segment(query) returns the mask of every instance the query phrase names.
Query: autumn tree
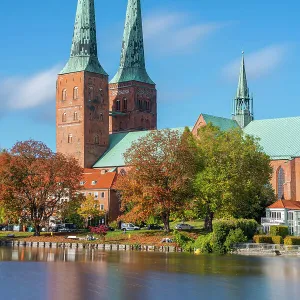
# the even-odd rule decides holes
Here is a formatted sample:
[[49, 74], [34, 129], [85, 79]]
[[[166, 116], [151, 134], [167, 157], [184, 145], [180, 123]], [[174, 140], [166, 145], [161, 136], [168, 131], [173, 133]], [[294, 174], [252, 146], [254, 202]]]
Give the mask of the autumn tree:
[[187, 128], [183, 134], [179, 131], [166, 129], [167, 130], [153, 131], [141, 138], [130, 147], [124, 156], [126, 165], [131, 166], [126, 175], [119, 176], [116, 183], [116, 189], [120, 190], [121, 200], [121, 208], [124, 213], [121, 219], [131, 221], [143, 221], [147, 219], [151, 216], [158, 216], [162, 221], [166, 231], [170, 231], [169, 224], [171, 214], [184, 210], [187, 200], [191, 198], [193, 193], [193, 179], [199, 165], [196, 147], [192, 136]]
[[198, 172], [195, 182], [195, 186], [197, 193], [197, 204], [199, 210], [205, 218], [205, 228], [211, 231], [213, 218], [217, 215], [219, 217], [229, 216], [236, 217], [254, 217], [263, 209], [266, 202], [266, 196], [275, 195], [269, 184], [272, 172], [270, 164], [270, 158], [266, 155], [256, 139], [243, 133], [240, 129], [235, 129], [227, 131], [222, 131], [217, 127], [209, 124], [199, 129], [197, 139], [198, 148], [201, 156], [204, 162], [204, 168]]
[[97, 200], [96, 201], [92, 195], [88, 195], [84, 200], [81, 205], [78, 209], [77, 211], [80, 216], [85, 219], [85, 226], [88, 227], [88, 220], [90, 219], [94, 219], [98, 217], [105, 216], [106, 212], [105, 211], [101, 211], [99, 207], [99, 203]]
[[44, 143], [32, 140], [16, 143], [11, 150], [5, 152], [0, 155], [0, 198], [7, 209], [18, 213], [20, 218], [25, 222], [29, 222], [33, 224], [37, 235], [39, 235], [41, 227], [46, 224], [51, 216], [61, 210], [65, 203], [62, 199], [67, 199], [71, 200], [76, 192], [80, 187], [79, 183], [83, 173], [82, 169], [75, 158], [71, 157], [67, 157], [59, 153], [53, 153]]

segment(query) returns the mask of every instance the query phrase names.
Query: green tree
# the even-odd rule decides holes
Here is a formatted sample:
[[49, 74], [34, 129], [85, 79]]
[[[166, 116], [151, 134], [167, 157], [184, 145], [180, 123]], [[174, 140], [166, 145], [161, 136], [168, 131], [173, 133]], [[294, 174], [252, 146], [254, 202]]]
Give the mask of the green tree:
[[85, 227], [88, 227], [88, 220], [90, 219], [94, 219], [98, 217], [105, 216], [106, 212], [99, 209], [99, 205], [97, 200], [95, 200], [93, 196], [89, 195], [83, 200], [83, 201], [80, 206], [77, 210], [78, 214], [85, 220]]
[[199, 129], [197, 137], [198, 148], [201, 154], [204, 164], [204, 168], [198, 172], [195, 182], [195, 186], [197, 193], [197, 206], [199, 211], [205, 218], [205, 228], [210, 231], [212, 230], [212, 221], [215, 216], [222, 217], [226, 217], [231, 216], [236, 218], [257, 216], [265, 206], [266, 199], [265, 195], [275, 194], [268, 186], [271, 177], [272, 171], [270, 164], [270, 159], [263, 151], [259, 144], [257, 139], [244, 134], [240, 129], [235, 129], [227, 131], [223, 131], [209, 123], [208, 125]]
[[165, 230], [169, 231], [169, 227], [170, 215], [184, 210], [187, 202], [193, 195], [193, 180], [200, 163], [198, 160], [196, 144], [189, 130], [187, 128], [183, 134], [175, 130], [167, 130], [153, 131], [133, 144], [130, 149], [126, 152], [125, 157], [126, 165], [132, 166], [125, 176], [119, 176], [115, 187], [120, 191], [122, 208], [124, 214], [121, 219], [131, 221], [145, 221], [151, 216], [160, 218], [164, 225]]

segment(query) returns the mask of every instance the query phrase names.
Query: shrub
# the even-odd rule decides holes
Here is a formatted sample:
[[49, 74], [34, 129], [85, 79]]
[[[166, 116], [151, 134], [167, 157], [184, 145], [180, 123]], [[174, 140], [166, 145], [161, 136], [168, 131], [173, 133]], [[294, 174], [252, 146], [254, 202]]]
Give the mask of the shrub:
[[229, 234], [228, 235], [224, 244], [225, 248], [227, 252], [232, 250], [232, 246], [237, 243], [242, 243], [247, 241], [247, 236], [245, 236], [244, 231], [240, 228], [238, 228], [234, 230], [230, 230]]
[[213, 233], [211, 233], [207, 235], [202, 235], [197, 238], [194, 244], [194, 248], [197, 249], [199, 249], [201, 253], [211, 253], [212, 251], [212, 243]]
[[178, 230], [174, 230], [174, 238], [177, 244], [186, 251], [190, 251], [193, 247], [193, 244], [194, 240], [189, 237], [186, 233], [177, 231]]
[[289, 236], [285, 238], [284, 241], [284, 245], [300, 245], [300, 237], [297, 237]]
[[110, 222], [109, 225], [111, 227], [114, 229], [119, 229], [118, 222], [116, 221], [112, 221], [114, 222]]
[[289, 233], [288, 226], [279, 226], [275, 225], [277, 226], [270, 226], [270, 235], [275, 236], [280, 236], [284, 238], [289, 235]]
[[283, 244], [283, 240], [282, 236], [271, 236], [272, 240], [272, 243], [275, 244]]
[[254, 242], [257, 243], [268, 243], [272, 244], [273, 242], [272, 237], [267, 235], [255, 235], [253, 238]]
[[90, 232], [94, 234], [100, 235], [103, 239], [106, 236], [108, 229], [107, 227], [103, 225], [100, 225], [96, 227], [90, 227]]
[[247, 239], [251, 239], [257, 230], [258, 224], [255, 220], [241, 219], [230, 219], [228, 220], [220, 220], [214, 223], [213, 227], [213, 231], [214, 235], [212, 244], [213, 246], [213, 251], [220, 254], [226, 253], [226, 248], [224, 244], [228, 235], [231, 230], [241, 229], [243, 233], [243, 235], [247, 237]]

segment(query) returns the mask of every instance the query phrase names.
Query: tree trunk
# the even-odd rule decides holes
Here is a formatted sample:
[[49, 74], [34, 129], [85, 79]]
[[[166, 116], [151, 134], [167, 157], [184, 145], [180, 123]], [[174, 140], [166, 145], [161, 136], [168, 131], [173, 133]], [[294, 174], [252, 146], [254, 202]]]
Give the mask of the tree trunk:
[[41, 225], [37, 224], [35, 226], [35, 231], [34, 236], [40, 236], [40, 226]]
[[214, 217], [214, 213], [212, 212], [208, 212], [205, 217], [204, 226], [205, 230], [209, 231], [207, 232], [211, 232], [213, 231], [213, 227], [212, 222]]
[[169, 217], [169, 213], [163, 213], [162, 215], [162, 219], [164, 226], [164, 228], [165, 232], [169, 233], [170, 232], [169, 219], [170, 215]]

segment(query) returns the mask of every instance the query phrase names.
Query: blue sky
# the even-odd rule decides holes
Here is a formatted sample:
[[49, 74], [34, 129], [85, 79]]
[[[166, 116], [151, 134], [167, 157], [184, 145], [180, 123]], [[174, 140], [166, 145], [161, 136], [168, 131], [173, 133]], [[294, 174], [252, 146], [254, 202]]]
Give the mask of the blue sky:
[[[300, 116], [300, 93], [297, 89], [300, 82], [300, 34], [299, 1], [263, 1], [259, 0], [245, 1], [229, 0], [225, 1], [215, 0], [204, 1], [194, 0], [142, 0], [147, 70], [152, 79], [156, 82], [158, 91], [158, 124], [159, 128], [193, 125], [201, 112], [226, 117], [231, 117], [232, 100], [236, 91], [241, 53], [244, 49], [250, 90], [254, 95], [255, 119]], [[32, 138], [43, 141], [55, 151], [55, 85], [56, 75], [68, 59], [71, 43], [77, 0], [50, 0], [46, 1], [34, 0], [28, 1], [18, 0], [16, 1], [2, 1], [0, 13], [0, 34], [1, 38], [0, 59], [0, 147], [9, 148], [17, 141]], [[118, 67], [127, 0], [95, 0], [97, 19], [98, 51], [101, 64], [112, 78]]]

